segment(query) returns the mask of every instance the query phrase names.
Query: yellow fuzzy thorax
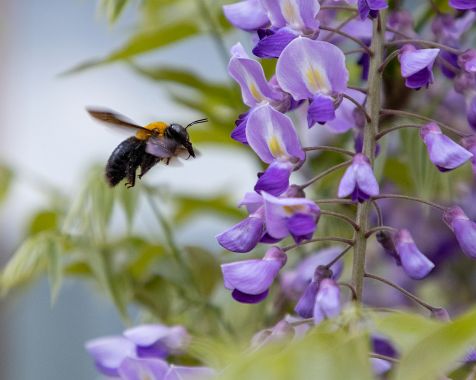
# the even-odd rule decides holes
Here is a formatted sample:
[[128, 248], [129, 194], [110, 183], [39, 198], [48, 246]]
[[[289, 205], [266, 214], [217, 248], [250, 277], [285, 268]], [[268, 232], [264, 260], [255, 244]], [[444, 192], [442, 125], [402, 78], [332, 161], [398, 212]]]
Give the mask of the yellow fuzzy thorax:
[[[156, 132], [158, 136], [163, 136], [168, 126], [168, 124], [167, 123], [158, 121], [159, 122], [153, 122], [146, 125], [142, 128], [149, 130], [147, 131], [154, 131]], [[152, 134], [142, 129], [138, 131], [137, 130], [136, 137], [137, 139], [142, 140], [147, 140], [151, 135]]]

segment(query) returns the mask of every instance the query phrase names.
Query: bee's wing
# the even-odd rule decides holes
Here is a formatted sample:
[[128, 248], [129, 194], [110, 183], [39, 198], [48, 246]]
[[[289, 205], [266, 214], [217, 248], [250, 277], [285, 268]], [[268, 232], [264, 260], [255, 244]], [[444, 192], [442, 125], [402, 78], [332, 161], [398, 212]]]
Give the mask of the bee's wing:
[[177, 142], [167, 137], [162, 136], [160, 137], [150, 137], [147, 142], [146, 148], [146, 152], [160, 158], [168, 158], [176, 156], [176, 152], [179, 145]]
[[126, 117], [111, 110], [104, 109], [91, 107], [87, 107], [86, 109], [89, 114], [94, 118], [102, 122], [107, 123], [112, 125], [128, 127], [138, 129], [146, 129], [128, 120]]

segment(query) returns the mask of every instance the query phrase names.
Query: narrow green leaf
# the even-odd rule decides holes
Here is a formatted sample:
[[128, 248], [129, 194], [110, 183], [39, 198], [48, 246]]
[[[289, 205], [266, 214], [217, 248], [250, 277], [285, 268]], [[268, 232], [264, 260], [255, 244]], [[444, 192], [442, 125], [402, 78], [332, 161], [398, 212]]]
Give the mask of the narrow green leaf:
[[61, 254], [61, 246], [59, 241], [55, 238], [49, 238], [47, 244], [48, 245], [47, 252], [47, 262], [48, 276], [50, 287], [50, 293], [51, 303], [54, 304], [56, 300], [60, 290], [62, 282], [63, 276]]
[[454, 367], [457, 361], [462, 359], [476, 341], [476, 308], [472, 310], [453, 321], [441, 326], [427, 336], [422, 339], [403, 355], [399, 366], [397, 367], [394, 378], [396, 380], [412, 379], [413, 380], [433, 380], [443, 375], [453, 367]]
[[43, 210], [36, 213], [33, 217], [30, 223], [28, 230], [28, 235], [34, 235], [41, 232], [48, 231], [56, 230], [58, 227], [58, 213], [54, 211], [48, 210]]
[[128, 2], [128, 0], [103, 0], [103, 7], [109, 22], [110, 23], [112, 24], [116, 22], [123, 11]]
[[104, 58], [87, 61], [67, 71], [62, 75], [66, 75], [83, 71], [97, 66], [131, 58], [174, 43], [201, 32], [196, 22], [192, 20], [184, 20], [168, 25], [160, 25], [153, 29], [141, 32], [130, 39], [124, 46], [113, 52]]

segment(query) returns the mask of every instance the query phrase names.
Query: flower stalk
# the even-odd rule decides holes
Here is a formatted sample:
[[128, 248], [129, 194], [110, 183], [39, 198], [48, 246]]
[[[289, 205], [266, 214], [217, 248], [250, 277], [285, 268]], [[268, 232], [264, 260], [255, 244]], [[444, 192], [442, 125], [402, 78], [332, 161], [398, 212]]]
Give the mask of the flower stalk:
[[[364, 131], [363, 150], [363, 154], [369, 158], [371, 165], [373, 165], [375, 154], [376, 141], [375, 137], [379, 129], [379, 118], [381, 107], [381, 99], [382, 77], [379, 69], [382, 64], [383, 58], [385, 39], [385, 12], [380, 12], [379, 17], [373, 20], [373, 29], [372, 42], [370, 48], [373, 53], [370, 57], [369, 80], [368, 96], [366, 107], [371, 120], [366, 125]], [[355, 241], [352, 272], [352, 284], [355, 289], [357, 301], [361, 301], [365, 271], [365, 256], [367, 245], [367, 239], [364, 232], [367, 230], [369, 215], [371, 207], [371, 202], [367, 201], [358, 205], [356, 222], [359, 226], [360, 230], [355, 232], [354, 237]]]

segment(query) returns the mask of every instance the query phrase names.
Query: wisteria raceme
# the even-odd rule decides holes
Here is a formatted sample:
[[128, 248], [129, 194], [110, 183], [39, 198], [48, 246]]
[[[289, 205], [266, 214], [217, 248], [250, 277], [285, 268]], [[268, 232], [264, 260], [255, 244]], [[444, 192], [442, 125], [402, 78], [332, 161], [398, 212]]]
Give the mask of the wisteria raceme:
[[[396, 171], [405, 161], [418, 176], [428, 178], [418, 165], [419, 157], [403, 156], [405, 139], [395, 135], [384, 143], [381, 139], [389, 133], [407, 128], [418, 128], [430, 160], [440, 172], [452, 171], [470, 160], [476, 174], [476, 138], [466, 124], [476, 131], [476, 49], [466, 42], [476, 19], [476, 2], [472, 0], [449, 0], [448, 5], [456, 10], [442, 10], [441, 4], [430, 3], [428, 20], [422, 20], [413, 8], [383, 0], [355, 0], [328, 2], [313, 0], [248, 0], [224, 6], [224, 14], [234, 26], [250, 33], [251, 51], [256, 57], [270, 59], [275, 71], [267, 79], [259, 60], [251, 58], [239, 42], [231, 49], [229, 73], [241, 88], [242, 98], [248, 110], [238, 116], [232, 137], [248, 146], [265, 165], [241, 203], [248, 209], [249, 217], [217, 236], [219, 244], [233, 252], [259, 251], [262, 244], [273, 244], [261, 259], [250, 259], [221, 265], [225, 286], [236, 301], [255, 304], [266, 299], [275, 280], [281, 296], [294, 303], [294, 314], [311, 324], [319, 324], [325, 319], [339, 318], [349, 296], [341, 287], [348, 288], [353, 299], [361, 304], [365, 278], [372, 278], [392, 287], [427, 309], [432, 317], [444, 319], [448, 314], [444, 308], [429, 305], [391, 281], [366, 272], [373, 255], [367, 255], [367, 240], [374, 236], [386, 252], [402, 270], [402, 278], [419, 280], [428, 276], [439, 263], [434, 252], [428, 252], [430, 259], [414, 243], [424, 239], [409, 219], [396, 228], [384, 224], [388, 214], [380, 205], [380, 199], [416, 202], [443, 213], [443, 220], [453, 232], [462, 250], [468, 257], [476, 258], [476, 224], [457, 206], [450, 207], [405, 193], [387, 194], [387, 189], [408, 190], [412, 185], [398, 183]], [[377, 376], [389, 371], [398, 355], [389, 340], [376, 336], [371, 341], [376, 356], [370, 360]], [[288, 340], [296, 333], [289, 321], [283, 319], [274, 328], [266, 329], [255, 337], [254, 346], [259, 347], [274, 340]], [[443, 120], [438, 120], [444, 89], [449, 89], [460, 102], [461, 115], [451, 114]], [[337, 218], [342, 225], [353, 229], [351, 238], [339, 229], [335, 237], [320, 220], [328, 217]], [[343, 256], [352, 251], [352, 277], [349, 282], [341, 278]], [[325, 167], [328, 151], [338, 155], [334, 166]], [[306, 256], [292, 261], [293, 250], [298, 247]], [[317, 250], [307, 246], [324, 242], [331, 247]], [[297, 264], [292, 270], [282, 270], [288, 259]], [[414, 194], [427, 194], [415, 185]], [[355, 75], [356, 64], [362, 68], [362, 74]], [[434, 198], [442, 196], [435, 185]], [[347, 157], [348, 161], [339, 161], [339, 154]], [[455, 141], [456, 136], [462, 138], [461, 145]], [[389, 206], [390, 213], [399, 210]]]

